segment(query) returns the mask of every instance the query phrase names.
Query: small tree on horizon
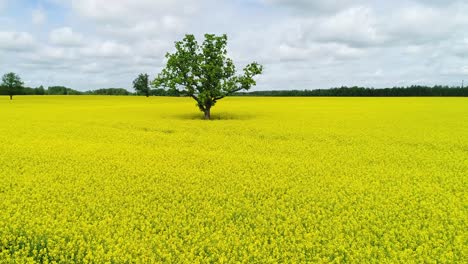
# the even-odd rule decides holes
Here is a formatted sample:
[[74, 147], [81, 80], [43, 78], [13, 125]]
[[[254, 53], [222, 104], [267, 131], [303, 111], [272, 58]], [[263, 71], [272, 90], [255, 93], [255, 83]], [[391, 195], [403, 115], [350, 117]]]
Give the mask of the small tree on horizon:
[[143, 94], [147, 97], [149, 97], [151, 92], [151, 90], [149, 84], [149, 75], [145, 73], [146, 74], [141, 73], [133, 82], [133, 86], [135, 90], [139, 93]]
[[7, 93], [10, 97], [10, 100], [12, 100], [14, 95], [16, 95], [20, 94], [24, 84], [21, 80], [21, 78], [15, 73], [11, 72], [4, 75], [3, 75], [2, 79], [2, 83], [1, 85], [6, 89]]
[[167, 62], [166, 66], [153, 82], [153, 84], [156, 88], [161, 87], [166, 88], [181, 95], [192, 97], [197, 103], [198, 108], [204, 113], [204, 119], [211, 119], [211, 108], [215, 105], [217, 101], [236, 92], [243, 90], [247, 90], [256, 85], [255, 76], [261, 74], [263, 70], [263, 66], [255, 62], [247, 65], [243, 70], [244, 75], [236, 75], [235, 65], [232, 60], [227, 55], [227, 34], [217, 36], [213, 34], [205, 34], [205, 40], [200, 46], [193, 35], [186, 35], [182, 41], [175, 42], [176, 52], [166, 54]]
[[45, 90], [43, 86], [42, 85], [38, 87], [35, 89], [35, 94], [38, 95], [43, 95], [45, 94]]

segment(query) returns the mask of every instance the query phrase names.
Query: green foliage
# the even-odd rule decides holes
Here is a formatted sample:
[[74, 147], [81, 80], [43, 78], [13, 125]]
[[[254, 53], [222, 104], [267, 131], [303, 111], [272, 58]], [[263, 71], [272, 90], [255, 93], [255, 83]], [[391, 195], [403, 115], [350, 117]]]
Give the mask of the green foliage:
[[10, 100], [12, 99], [13, 95], [21, 94], [21, 92], [23, 88], [23, 84], [24, 84], [21, 79], [16, 73], [11, 72], [4, 75], [3, 75], [2, 79], [2, 83], [1, 85], [3, 90], [10, 96]]
[[35, 89], [35, 94], [38, 95], [45, 95], [45, 93], [46, 93], [44, 88], [41, 84], [41, 86]]
[[160, 88], [156, 88], [158, 89], [152, 89], [151, 91], [151, 95], [158, 96], [170, 96], [177, 97], [181, 95], [175, 90], [167, 90]]
[[36, 93], [36, 88], [24, 87], [23, 87], [21, 91], [21, 95], [35, 95]]
[[289, 96], [293, 97], [302, 96], [335, 96], [344, 97], [349, 96], [370, 97], [415, 96], [468, 96], [468, 88], [443, 86], [438, 85], [434, 87], [414, 85], [409, 87], [398, 87], [377, 89], [353, 86], [355, 87], [348, 87], [344, 86], [339, 88], [308, 90], [278, 90], [246, 92], [241, 92], [234, 94], [238, 96]]
[[48, 87], [47, 94], [50, 95], [67, 95], [67, 92], [68, 88], [63, 86], [50, 86], [52, 87]]
[[53, 87], [48, 87], [47, 94], [50, 95], [62, 95], [66, 94], [66, 92], [67, 88], [62, 86], [51, 86]]
[[82, 93], [82, 92], [69, 88], [62, 86], [50, 86], [52, 87], [48, 87], [47, 94], [50, 95], [81, 95]]
[[163, 88], [159, 88], [157, 89], [152, 89], [151, 91], [151, 95], [156, 96], [166, 96], [166, 90], [162, 89]]
[[233, 62], [227, 55], [227, 35], [218, 36], [211, 34], [205, 34], [205, 41], [200, 46], [193, 35], [186, 35], [184, 39], [175, 43], [176, 52], [172, 54], [168, 53], [166, 57], [168, 61], [166, 66], [153, 82], [153, 84], [156, 88], [163, 87], [175, 92], [180, 95], [189, 96], [196, 100], [198, 108], [205, 113], [205, 118], [210, 119], [210, 109], [215, 105], [217, 101], [236, 92], [243, 90], [248, 90], [256, 84], [254, 77], [262, 73], [263, 67], [255, 62], [248, 65], [243, 69], [244, 75], [236, 75], [235, 66]]
[[149, 76], [150, 75], [141, 73], [133, 82], [133, 87], [137, 92], [137, 93], [145, 95], [147, 97], [149, 97], [151, 93], [151, 90], [149, 86]]
[[85, 92], [84, 94], [91, 95], [131, 95], [133, 94], [123, 88], [101, 88], [103, 89], [99, 89]]

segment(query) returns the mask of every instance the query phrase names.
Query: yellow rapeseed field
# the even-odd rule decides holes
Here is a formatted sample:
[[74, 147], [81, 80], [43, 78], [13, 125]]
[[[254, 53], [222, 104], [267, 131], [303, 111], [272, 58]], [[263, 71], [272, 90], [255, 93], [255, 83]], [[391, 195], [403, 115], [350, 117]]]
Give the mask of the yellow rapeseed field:
[[204, 121], [190, 98], [70, 96], [16, 96], [13, 101], [0, 96], [0, 263], [107, 263], [234, 263], [350, 262], [355, 263], [462, 263], [468, 259], [468, 204], [467, 200], [468, 160], [468, 98], [224, 98], [213, 110], [214, 121]]

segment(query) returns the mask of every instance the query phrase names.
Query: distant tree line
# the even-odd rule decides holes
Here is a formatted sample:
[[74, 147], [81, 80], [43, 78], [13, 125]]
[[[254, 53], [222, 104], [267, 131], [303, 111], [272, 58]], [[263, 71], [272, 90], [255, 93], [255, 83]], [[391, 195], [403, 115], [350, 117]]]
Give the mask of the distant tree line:
[[308, 90], [277, 90], [263, 91], [241, 92], [233, 94], [236, 96], [265, 96], [304, 97], [328, 96], [349, 97], [386, 97], [419, 96], [468, 96], [468, 88], [464, 87], [453, 87], [436, 85], [432, 87], [426, 86], [412, 85], [414, 86], [404, 87], [382, 88], [377, 89], [353, 86], [355, 87], [348, 87], [344, 86], [339, 88]]
[[[453, 87], [440, 85], [432, 86], [426, 86], [414, 85], [407, 87], [377, 88], [370, 88], [354, 86], [350, 87], [343, 86], [338, 88], [309, 90], [279, 90], [240, 92], [233, 93], [232, 96], [273, 96], [296, 97], [336, 96], [341, 97], [387, 97], [418, 96], [468, 96], [468, 88], [457, 86]], [[148, 80], [147, 74], [140, 74], [134, 82], [135, 94], [123, 88], [104, 88], [82, 92], [63, 86], [51, 86], [47, 88], [40, 86], [35, 88], [25, 87], [19, 76], [14, 73], [8, 73], [3, 76], [0, 85], [0, 95], [9, 95], [11, 100], [14, 95], [115, 95], [126, 96], [133, 95], [156, 96], [183, 96], [175, 89], [166, 89], [150, 87]]]
[[[468, 88], [441, 86], [411, 86], [407, 87], [403, 87], [383, 88], [379, 89], [360, 87], [344, 87], [327, 89], [307, 90], [276, 90], [262, 91], [242, 92], [234, 93], [233, 96], [249, 96], [308, 97], [327, 96], [350, 97], [384, 97], [421, 96], [468, 96]], [[122, 96], [137, 95], [146, 96], [146, 92], [141, 93], [139, 92], [133, 93], [123, 88], [103, 88], [95, 90], [91, 90], [83, 92], [62, 86], [53, 86], [46, 88], [40, 86], [36, 88], [24, 87], [14, 95], [118, 95]], [[173, 90], [157, 89], [150, 89], [147, 96], [179, 96], [179, 94]], [[0, 95], [9, 95], [8, 89], [4, 86], [0, 86]]]
[[89, 95], [134, 95], [134, 94], [123, 88], [102, 88], [100, 89], [87, 91], [82, 93], [82, 94]]
[[[112, 88], [93, 90], [84, 92], [76, 90], [62, 86], [52, 86], [45, 88], [42, 85], [36, 88], [26, 87], [22, 87], [14, 91], [14, 95], [133, 95], [125, 89], [121, 88]], [[10, 95], [10, 91], [4, 86], [0, 86], [0, 95]]]
[[[121, 96], [140, 95], [146, 95], [146, 93], [142, 93], [138, 92], [133, 93], [123, 88], [103, 88], [94, 90], [84, 91], [85, 92], [72, 89], [67, 87], [61, 86], [53, 86], [46, 88], [40, 86], [35, 88], [27, 87], [21, 87], [12, 92], [10, 90], [7, 86], [0, 85], [0, 95], [10, 95], [11, 92], [13, 96], [14, 95], [117, 95]], [[150, 89], [148, 95], [149, 96], [180, 96], [176, 92], [164, 90], [165, 89]]]
[[50, 95], [78, 95], [82, 94], [82, 92], [69, 88], [62, 86], [51, 86], [50, 88], [49, 86], [46, 92], [48, 92], [45, 94]]

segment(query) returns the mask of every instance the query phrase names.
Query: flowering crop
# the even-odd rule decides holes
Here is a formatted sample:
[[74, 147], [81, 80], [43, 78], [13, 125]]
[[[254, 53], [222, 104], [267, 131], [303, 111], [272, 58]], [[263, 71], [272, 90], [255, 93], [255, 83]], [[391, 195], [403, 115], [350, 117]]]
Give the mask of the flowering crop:
[[463, 98], [229, 98], [214, 109], [213, 121], [203, 121], [189, 98], [69, 96], [19, 96], [11, 102], [3, 97], [0, 104], [0, 263], [55, 262], [103, 263], [107, 262], [242, 263], [348, 262], [401, 263], [444, 263], [463, 262], [467, 257], [468, 100]]

